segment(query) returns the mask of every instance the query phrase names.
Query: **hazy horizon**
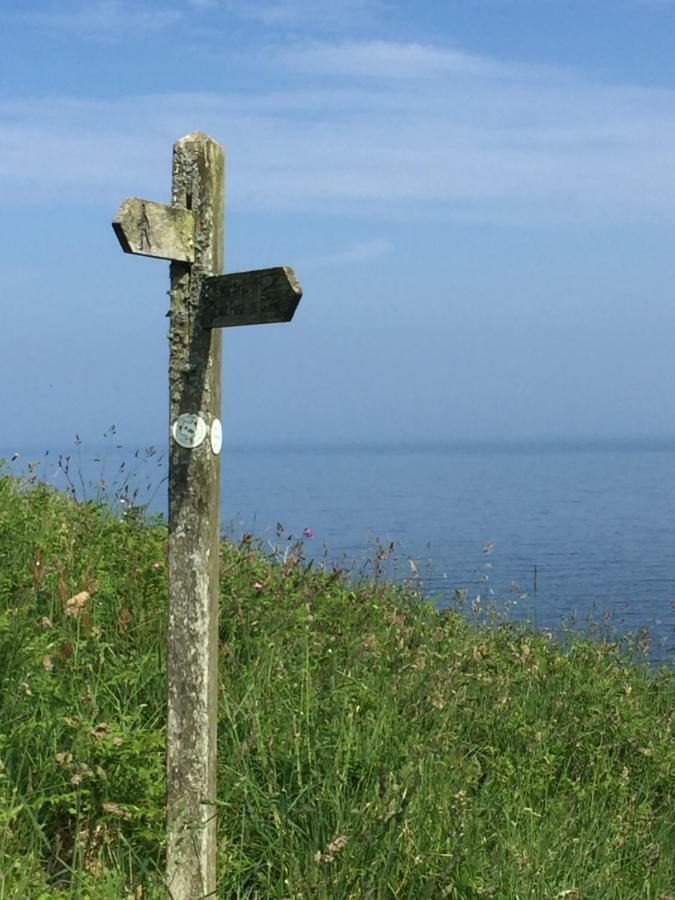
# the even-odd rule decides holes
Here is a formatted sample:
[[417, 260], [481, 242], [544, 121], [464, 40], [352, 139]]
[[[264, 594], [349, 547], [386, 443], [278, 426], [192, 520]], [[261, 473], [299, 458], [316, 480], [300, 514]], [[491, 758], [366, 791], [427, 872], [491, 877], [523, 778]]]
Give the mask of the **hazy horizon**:
[[[318, 437], [294, 441], [262, 437], [255, 440], [223, 441], [223, 452], [286, 451], [348, 452], [352, 451], [397, 452], [442, 452], [521, 451], [525, 452], [570, 451], [600, 451], [675, 452], [675, 434], [667, 435], [633, 436], [616, 434], [612, 436], [605, 435], [553, 436], [531, 435], [518, 437], [498, 435], [463, 439], [440, 438], [414, 439], [329, 439]], [[168, 436], [162, 440], [125, 439], [119, 435], [97, 441], [75, 440], [58, 444], [0, 445], [0, 457], [9, 460], [14, 456], [24, 461], [29, 455], [38, 456], [66, 453], [105, 456], [106, 451], [140, 455], [149, 450], [159, 455], [168, 448]]]

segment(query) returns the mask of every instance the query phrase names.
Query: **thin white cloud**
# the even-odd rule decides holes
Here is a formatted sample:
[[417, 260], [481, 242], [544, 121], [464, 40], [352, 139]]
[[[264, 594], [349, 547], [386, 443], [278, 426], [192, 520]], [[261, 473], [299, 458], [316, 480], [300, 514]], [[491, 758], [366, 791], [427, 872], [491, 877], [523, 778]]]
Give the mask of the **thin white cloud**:
[[[136, 194], [162, 200], [169, 192], [171, 142], [194, 128], [206, 129], [227, 146], [229, 162], [229, 207], [249, 211], [360, 215], [384, 220], [417, 219], [529, 224], [570, 222], [675, 221], [675, 91], [594, 83], [563, 72], [497, 63], [429, 46], [415, 60], [429, 75], [359, 79], [338, 76], [301, 78], [295, 90], [250, 89], [241, 93], [148, 95], [103, 102], [68, 99], [0, 101], [0, 188], [5, 202], [61, 202], [65, 191], [71, 202], [104, 204], [114, 210], [125, 194]], [[369, 45], [335, 44], [332, 57], [362, 60]], [[406, 45], [391, 44], [387, 59], [406, 54]], [[455, 68], [435, 63], [455, 59]]]
[[104, 36], [120, 32], [158, 30], [187, 20], [191, 14], [222, 11], [231, 16], [261, 25], [273, 32], [292, 30], [315, 32], [333, 32], [374, 22], [392, 10], [387, 0], [261, 0], [174, 0], [171, 5], [160, 5], [147, 0], [143, 3], [131, 0], [70, 0], [49, 10], [23, 10], [17, 14], [30, 23], [44, 28]]
[[121, 33], [157, 31], [176, 24], [184, 18], [183, 11], [174, 7], [164, 7], [124, 2], [120, 0], [95, 0], [95, 2], [80, 3], [45, 11], [25, 13], [24, 18], [31, 24], [47, 30], [65, 31], [103, 38], [109, 38]]
[[333, 30], [372, 22], [391, 10], [391, 4], [382, 0], [224, 0], [223, 6], [229, 11], [241, 17], [253, 20], [273, 29], [301, 28], [305, 30]]
[[382, 237], [365, 240], [333, 253], [309, 258], [303, 261], [303, 265], [322, 266], [340, 265], [365, 262], [390, 254], [393, 250], [392, 242]]
[[281, 49], [279, 55], [286, 65], [293, 70], [310, 74], [358, 77], [368, 76], [401, 79], [433, 78], [448, 75], [457, 75], [479, 77], [512, 77], [517, 70], [515, 66], [502, 64], [483, 57], [451, 49], [440, 48], [418, 43], [399, 43], [381, 40], [353, 41], [338, 43], [319, 42]]

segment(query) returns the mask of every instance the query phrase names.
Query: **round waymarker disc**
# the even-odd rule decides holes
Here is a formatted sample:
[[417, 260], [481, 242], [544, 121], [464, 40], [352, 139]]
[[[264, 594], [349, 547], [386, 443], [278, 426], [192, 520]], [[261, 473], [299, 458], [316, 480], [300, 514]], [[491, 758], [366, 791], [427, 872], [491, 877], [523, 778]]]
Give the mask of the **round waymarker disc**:
[[205, 439], [207, 432], [207, 426], [203, 419], [196, 413], [183, 413], [174, 421], [172, 428], [172, 434], [175, 441], [181, 446], [188, 449], [193, 449], [199, 446]]
[[222, 425], [219, 419], [217, 418], [213, 420], [210, 431], [210, 439], [212, 451], [216, 456], [220, 453], [222, 445]]

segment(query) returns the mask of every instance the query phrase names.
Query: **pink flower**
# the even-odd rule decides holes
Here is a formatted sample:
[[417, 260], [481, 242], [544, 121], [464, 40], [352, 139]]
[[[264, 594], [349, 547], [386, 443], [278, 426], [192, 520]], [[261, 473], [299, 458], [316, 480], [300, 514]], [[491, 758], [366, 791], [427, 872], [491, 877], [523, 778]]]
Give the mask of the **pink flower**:
[[162, 565], [160, 562], [155, 562], [152, 564], [152, 568], [156, 570], [161, 569]]
[[308, 538], [312, 538], [314, 536], [314, 532], [312, 528], [308, 527], [306, 527], [303, 532], [304, 537]]
[[262, 582], [256, 581], [254, 584], [254, 588], [257, 590], [261, 590], [264, 586]]

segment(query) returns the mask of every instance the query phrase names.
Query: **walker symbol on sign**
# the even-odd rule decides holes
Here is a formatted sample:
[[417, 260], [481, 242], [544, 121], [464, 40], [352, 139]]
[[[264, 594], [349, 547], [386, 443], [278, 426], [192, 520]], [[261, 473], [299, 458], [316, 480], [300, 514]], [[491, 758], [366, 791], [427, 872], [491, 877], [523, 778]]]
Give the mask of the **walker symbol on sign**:
[[223, 148], [201, 131], [180, 139], [173, 147], [172, 206], [136, 198], [124, 200], [112, 224], [124, 252], [171, 260], [170, 401], [168, 563], [169, 580], [167, 762], [167, 885], [172, 900], [189, 900], [216, 895], [216, 762], [218, 643], [218, 580], [220, 543], [221, 327], [290, 321], [303, 293], [292, 270], [287, 266], [222, 276], [224, 157]]

